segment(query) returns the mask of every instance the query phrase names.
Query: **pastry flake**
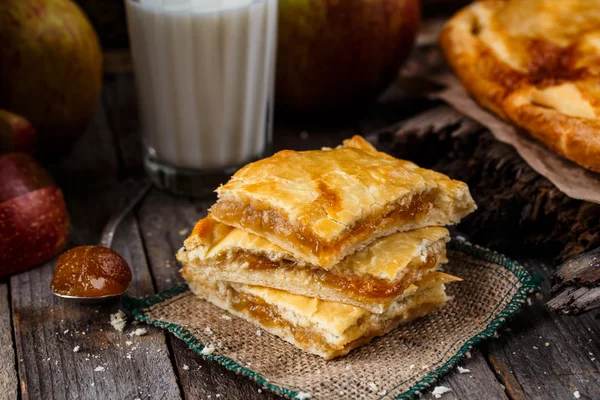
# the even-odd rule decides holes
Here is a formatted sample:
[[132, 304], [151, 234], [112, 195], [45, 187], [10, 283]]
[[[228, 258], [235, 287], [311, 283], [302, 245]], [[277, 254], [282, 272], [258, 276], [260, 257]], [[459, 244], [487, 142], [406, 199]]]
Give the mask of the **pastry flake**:
[[595, 0], [488, 0], [471, 3], [447, 22], [440, 36], [440, 43], [449, 63], [469, 93], [475, 97], [481, 105], [524, 130], [551, 150], [590, 170], [600, 172], [600, 36], [600, 0]]
[[345, 257], [368, 245], [376, 239], [398, 231], [405, 231], [425, 226], [440, 226], [455, 223], [476, 208], [465, 183], [453, 180], [440, 173], [421, 168], [411, 162], [394, 158], [378, 151], [360, 136], [354, 136], [335, 149], [298, 152], [289, 150], [282, 151], [269, 158], [249, 164], [235, 173], [229, 182], [217, 189], [219, 199], [211, 209], [212, 217], [220, 222], [252, 233], [265, 239], [292, 254], [295, 259], [324, 268], [331, 268]]

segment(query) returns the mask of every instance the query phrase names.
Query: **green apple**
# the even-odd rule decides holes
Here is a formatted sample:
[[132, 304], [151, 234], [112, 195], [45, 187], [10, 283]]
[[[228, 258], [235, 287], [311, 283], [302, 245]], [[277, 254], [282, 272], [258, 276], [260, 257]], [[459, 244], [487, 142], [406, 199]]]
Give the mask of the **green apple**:
[[72, 144], [86, 129], [96, 109], [101, 86], [102, 72], [102, 56], [97, 36], [87, 18], [76, 4], [69, 0], [1, 0], [0, 6], [0, 108], [21, 115], [32, 123], [38, 130], [38, 153], [43, 157], [66, 153]]
[[276, 91], [277, 105], [295, 109], [310, 110], [340, 107], [371, 99], [390, 83], [411, 50], [420, 20], [420, 0], [279, 0], [279, 7]]

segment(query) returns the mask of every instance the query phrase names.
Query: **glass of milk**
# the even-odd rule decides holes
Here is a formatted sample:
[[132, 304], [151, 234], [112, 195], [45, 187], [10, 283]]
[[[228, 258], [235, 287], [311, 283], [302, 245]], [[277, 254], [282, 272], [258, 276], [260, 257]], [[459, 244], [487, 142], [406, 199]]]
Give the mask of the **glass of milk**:
[[277, 16], [277, 0], [126, 0], [129, 33], [143, 130], [144, 162], [146, 171], [156, 185], [178, 194], [201, 195], [209, 193], [241, 166], [265, 155], [270, 151], [272, 125]]

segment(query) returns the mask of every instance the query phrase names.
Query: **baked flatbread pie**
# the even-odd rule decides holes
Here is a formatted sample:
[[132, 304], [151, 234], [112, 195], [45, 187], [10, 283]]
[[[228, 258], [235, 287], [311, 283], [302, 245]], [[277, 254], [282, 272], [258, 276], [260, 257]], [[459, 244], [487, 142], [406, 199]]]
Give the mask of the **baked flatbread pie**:
[[453, 180], [440, 173], [421, 168], [411, 162], [397, 159], [378, 151], [360, 136], [354, 136], [337, 148], [301, 152], [286, 150], [267, 158], [247, 165], [234, 174], [230, 181], [217, 189], [219, 199], [210, 211], [213, 218], [220, 222], [260, 236], [290, 253], [295, 261], [328, 269], [339, 263], [343, 258], [366, 246], [378, 238], [400, 231], [406, 231], [426, 226], [441, 226], [455, 223], [476, 208], [465, 183]]
[[438, 269], [446, 261], [446, 243], [449, 239], [449, 232], [444, 227], [428, 227], [405, 232], [398, 232], [376, 240], [368, 246], [346, 257], [339, 263], [327, 270], [310, 264], [299, 265], [287, 251], [254, 234], [220, 223], [209, 216], [198, 222], [176, 257], [183, 263], [182, 274], [186, 280], [198, 280], [198, 276], [207, 276], [214, 280], [270, 287], [301, 295], [357, 306], [375, 313], [382, 313], [415, 282], [426, 274]]
[[212, 281], [205, 278], [188, 281], [190, 288], [196, 295], [237, 316], [244, 319], [302, 349], [327, 359], [331, 359], [346, 354], [353, 349], [368, 342], [375, 337], [382, 335], [401, 324], [429, 314], [443, 306], [449, 299], [444, 290], [444, 284], [458, 279], [450, 275], [439, 272], [428, 273], [420, 282], [410, 287], [410, 294], [395, 302], [382, 314], [375, 314], [354, 306], [291, 294], [284, 291], [263, 287]]
[[441, 46], [449, 63], [469, 93], [485, 107], [521, 128], [553, 151], [590, 170], [600, 172], [600, 0], [488, 0], [475, 2], [458, 12], [445, 26], [440, 37]]

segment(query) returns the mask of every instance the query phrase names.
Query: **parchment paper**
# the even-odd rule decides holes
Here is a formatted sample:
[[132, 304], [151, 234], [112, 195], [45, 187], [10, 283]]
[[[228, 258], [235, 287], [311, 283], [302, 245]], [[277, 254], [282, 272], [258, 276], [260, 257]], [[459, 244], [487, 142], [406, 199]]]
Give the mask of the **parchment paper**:
[[462, 114], [474, 120], [489, 129], [496, 139], [515, 148], [518, 153], [529, 166], [556, 186], [561, 192], [572, 198], [600, 204], [600, 174], [589, 171], [554, 153], [530, 138], [524, 132], [520, 134], [518, 129], [484, 109], [469, 96], [458, 79], [451, 75], [444, 74], [428, 78], [446, 87], [445, 89], [432, 95], [432, 97], [442, 99]]

